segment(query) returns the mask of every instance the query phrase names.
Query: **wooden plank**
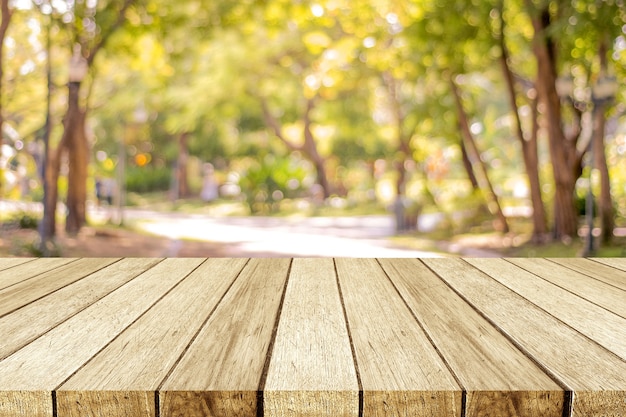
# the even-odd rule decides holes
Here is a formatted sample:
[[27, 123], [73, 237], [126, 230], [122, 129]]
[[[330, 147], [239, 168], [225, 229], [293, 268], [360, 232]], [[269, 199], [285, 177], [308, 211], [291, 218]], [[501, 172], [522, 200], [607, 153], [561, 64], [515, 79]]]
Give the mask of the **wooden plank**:
[[81, 259], [59, 267], [53, 270], [0, 290], [0, 317], [28, 304], [51, 293], [117, 261], [119, 259], [109, 258], [89, 258], [87, 259]]
[[600, 263], [619, 269], [623, 271], [626, 271], [626, 258], [590, 258], [595, 262]]
[[37, 258], [0, 258], [0, 270], [3, 270], [11, 268], [15, 266], [29, 262], [31, 262]]
[[257, 412], [257, 394], [264, 369], [291, 261], [287, 259], [254, 259], [249, 262], [175, 368], [159, 390], [160, 416], [165, 417], [183, 415], [187, 417], [204, 416], [255, 417]]
[[363, 416], [369, 416], [457, 416], [461, 415], [462, 391], [445, 364], [383, 271], [374, 259], [336, 259], [336, 266], [347, 319], [356, 357], [357, 367], [363, 389]]
[[0, 272], [0, 290], [11, 286], [23, 281], [44, 273], [51, 271], [56, 268], [76, 261], [79, 258], [41, 258], [33, 261], [4, 270]]
[[467, 393], [465, 416], [469, 417], [486, 415], [509, 416], [562, 416], [564, 403], [564, 390], [526, 356], [422, 263], [413, 259], [378, 260], [418, 320], [422, 323], [425, 330], [460, 382]]
[[626, 319], [619, 316], [543, 279], [501, 259], [485, 259], [476, 258], [465, 260], [492, 277], [496, 280], [570, 326], [591, 338], [604, 347], [626, 360]]
[[[127, 327], [131, 324], [200, 264], [203, 259], [167, 259], [90, 306], [3, 360], [0, 369], [0, 399], [11, 395], [15, 396], [24, 391], [46, 393], [49, 399], [52, 392]], [[22, 417], [0, 410], [0, 417]], [[47, 405], [41, 404], [42, 409]]]
[[568, 268], [572, 269], [589, 276], [626, 291], [626, 272], [614, 267], [583, 258], [550, 258], [549, 260]]
[[0, 416], [5, 417], [23, 416], [34, 417], [53, 417], [53, 406], [52, 395], [50, 392], [38, 391], [14, 391], [0, 392]]
[[61, 289], [0, 318], [0, 334], [12, 336], [0, 344], [0, 359], [3, 359], [43, 334], [135, 277], [161, 260], [155, 259], [128, 258], [115, 263]]
[[568, 387], [574, 391], [573, 411], [576, 416], [591, 416], [622, 415], [624, 407], [614, 397], [626, 398], [626, 362], [557, 319], [461, 259], [423, 259], [422, 261], [433, 270], [470, 304], [488, 319], [546, 370]]
[[275, 342], [264, 389], [264, 417], [330, 416], [337, 417], [358, 416], [359, 388], [348, 333], [339, 295], [333, 260], [329, 258], [315, 259], [294, 259], [292, 265]]
[[626, 292], [598, 280], [591, 279], [587, 276], [553, 263], [545, 259], [533, 259], [511, 258], [506, 260], [549, 281], [620, 316], [626, 319]]
[[242, 259], [209, 259], [187, 277], [144, 315], [120, 335], [57, 390], [57, 407], [59, 414], [67, 417], [91, 415], [154, 417], [154, 393], [183, 352], [239, 273], [248, 260]]

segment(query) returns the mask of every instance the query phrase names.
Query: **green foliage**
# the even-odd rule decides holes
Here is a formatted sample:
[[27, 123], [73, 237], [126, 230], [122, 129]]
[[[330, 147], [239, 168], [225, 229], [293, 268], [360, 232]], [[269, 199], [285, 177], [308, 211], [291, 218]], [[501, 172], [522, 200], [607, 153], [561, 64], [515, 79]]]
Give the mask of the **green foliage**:
[[[498, 42], [503, 35], [516, 79], [524, 131], [530, 131], [529, 106], [536, 69], [532, 46], [533, 28], [529, 17], [546, 4], [553, 20], [548, 36], [553, 37], [559, 72], [572, 72], [581, 97], [600, 71], [599, 44], [607, 38], [607, 57], [621, 79], [626, 77], [626, 15], [622, 1], [488, 0], [407, 0], [403, 1], [325, 0], [306, 2], [283, 0], [252, 1], [192, 0], [178, 3], [162, 0], [133, 1], [122, 24], [99, 53], [83, 90], [89, 92], [89, 124], [97, 173], [113, 174], [120, 141], [152, 158], [144, 168], [128, 163], [127, 188], [139, 193], [170, 188], [171, 166], [178, 154], [177, 135], [189, 133], [189, 154], [202, 160], [244, 166], [240, 184], [252, 212], [275, 210], [282, 199], [298, 196], [306, 190], [314, 170], [294, 156], [279, 156], [288, 149], [265, 119], [260, 100], [264, 98], [287, 140], [296, 148], [303, 144], [303, 125], [309, 121], [317, 150], [332, 169], [329, 176], [341, 183], [341, 168], [385, 158], [390, 163], [398, 154], [398, 138], [404, 137], [410, 145], [410, 155], [424, 173], [419, 189], [428, 191], [428, 203], [450, 211], [460, 206], [475, 205], [464, 178], [459, 149], [459, 133], [448, 81], [452, 75], [462, 88], [465, 107], [478, 133], [476, 137], [499, 193], [511, 197], [513, 183], [522, 173], [521, 151], [511, 132], [513, 127], [500, 67]], [[75, 9], [44, 15], [36, 8], [16, 11], [6, 46], [3, 116], [27, 146], [41, 135], [45, 112], [45, 28], [50, 24], [53, 43], [53, 144], [59, 140], [66, 103], [67, 62], [73, 41], [81, 42], [86, 54], [114, 29], [124, 0], [105, 0], [94, 2], [75, 1]], [[623, 152], [612, 151], [609, 158], [618, 213], [625, 217]], [[545, 149], [540, 150], [540, 166], [546, 201], [554, 192]], [[616, 109], [606, 113], [619, 118], [624, 113], [623, 94], [620, 90]], [[437, 160], [447, 168], [438, 176], [427, 170]], [[146, 109], [149, 118], [139, 123], [133, 116], [138, 108]], [[303, 117], [307, 102], [314, 99], [315, 109]], [[577, 116], [569, 109], [563, 121], [572, 122]], [[99, 151], [107, 155], [106, 165], [95, 157]], [[624, 147], [622, 131], [613, 138]], [[63, 178], [61, 194], [67, 189]], [[297, 179], [298, 187], [288, 185]]]
[[171, 182], [171, 170], [165, 167], [159, 168], [149, 165], [142, 167], [129, 167], [126, 171], [126, 189], [130, 192], [144, 193], [158, 191], [163, 191], [169, 189]]
[[240, 178], [239, 183], [249, 208], [252, 214], [273, 212], [278, 208], [278, 204], [285, 198], [293, 198], [299, 195], [304, 189], [303, 185], [309, 173], [300, 159], [294, 156], [288, 157], [278, 156], [268, 154], [254, 161], [250, 161], [250, 165]]

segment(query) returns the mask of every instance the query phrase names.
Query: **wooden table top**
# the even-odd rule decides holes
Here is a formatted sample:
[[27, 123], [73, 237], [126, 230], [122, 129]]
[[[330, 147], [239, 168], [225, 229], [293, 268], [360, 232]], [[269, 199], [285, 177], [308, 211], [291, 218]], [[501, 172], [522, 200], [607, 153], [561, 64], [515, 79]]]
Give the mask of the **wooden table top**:
[[376, 416], [555, 416], [626, 416], [626, 259], [285, 259], [173, 258], [163, 259], [60, 258], [54, 259], [0, 259], [0, 417], [133, 416], [141, 417]]

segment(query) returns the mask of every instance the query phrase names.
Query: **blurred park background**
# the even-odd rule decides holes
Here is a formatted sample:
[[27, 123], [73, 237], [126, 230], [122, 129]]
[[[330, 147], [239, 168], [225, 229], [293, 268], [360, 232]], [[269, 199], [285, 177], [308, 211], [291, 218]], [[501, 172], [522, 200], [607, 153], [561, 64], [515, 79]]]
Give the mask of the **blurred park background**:
[[468, 256], [626, 256], [626, 69], [626, 6], [624, 0], [260, 0], [1, 0], [0, 45], [0, 256], [429, 256], [449, 253]]

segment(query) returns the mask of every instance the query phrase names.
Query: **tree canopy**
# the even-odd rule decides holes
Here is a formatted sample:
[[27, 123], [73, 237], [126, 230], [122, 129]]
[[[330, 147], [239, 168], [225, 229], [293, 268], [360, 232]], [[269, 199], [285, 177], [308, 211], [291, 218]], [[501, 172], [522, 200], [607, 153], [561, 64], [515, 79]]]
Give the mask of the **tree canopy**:
[[[73, 1], [22, 0], [6, 3], [2, 18], [10, 21], [3, 43], [1, 114], [4, 144], [2, 164], [5, 196], [15, 189], [17, 154], [27, 151], [36, 161], [46, 115], [46, 64], [50, 62], [51, 143], [67, 147], [70, 157], [70, 193], [94, 175], [112, 176], [119, 163], [119, 142], [128, 148], [128, 169], [140, 172], [172, 171], [181, 182], [186, 175], [201, 177], [200, 169], [188, 166], [189, 157], [251, 181], [268, 167], [251, 161], [258, 155], [272, 155], [279, 170], [296, 172], [301, 183], [307, 176], [320, 186], [324, 196], [345, 195], [345, 171], [360, 166], [374, 182], [383, 179], [393, 185], [390, 196], [401, 196], [437, 205], [437, 210], [453, 211], [481, 190], [480, 197], [491, 210], [493, 204], [516, 199], [533, 208], [536, 234], [561, 238], [576, 236], [578, 224], [576, 207], [589, 172], [586, 156], [600, 116], [602, 123], [601, 154], [594, 168], [601, 171], [591, 184], [616, 211], [607, 216], [624, 216], [624, 163], [623, 90], [620, 83], [613, 102], [594, 105], [590, 93], [592, 84], [608, 72], [623, 80], [626, 57], [626, 14], [623, 1], [474, 0], [461, 3], [451, 0], [384, 0], [248, 1], [79, 0]], [[79, 51], [89, 65], [89, 76], [82, 82], [77, 105], [86, 119], [85, 124], [70, 124], [72, 94], [67, 92], [68, 62], [73, 51]], [[557, 85], [560, 76], [573, 78], [572, 97], [558, 97]], [[72, 159], [82, 140], [89, 157]], [[275, 186], [285, 195], [289, 178]], [[166, 179], [154, 187], [172, 186]], [[71, 136], [75, 130], [85, 131], [85, 135]]]

